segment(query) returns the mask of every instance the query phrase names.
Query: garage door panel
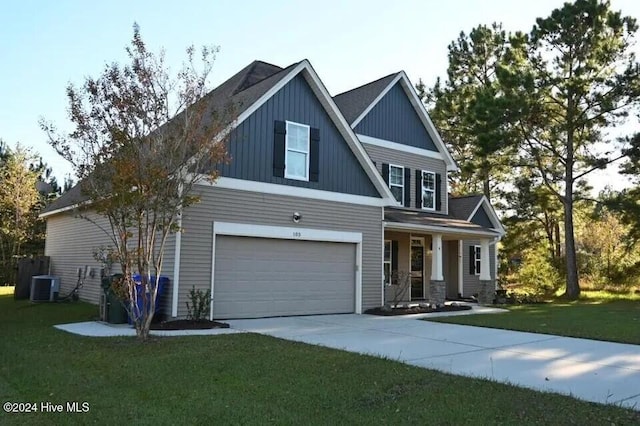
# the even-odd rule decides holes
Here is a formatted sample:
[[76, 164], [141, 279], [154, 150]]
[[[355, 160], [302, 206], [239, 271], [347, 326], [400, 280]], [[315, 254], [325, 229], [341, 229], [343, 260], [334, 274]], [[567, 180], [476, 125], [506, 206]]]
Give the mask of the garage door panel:
[[355, 244], [239, 237], [217, 236], [216, 241], [215, 282], [214, 289], [214, 318], [241, 318], [331, 313], [349, 313], [354, 311], [355, 301]]

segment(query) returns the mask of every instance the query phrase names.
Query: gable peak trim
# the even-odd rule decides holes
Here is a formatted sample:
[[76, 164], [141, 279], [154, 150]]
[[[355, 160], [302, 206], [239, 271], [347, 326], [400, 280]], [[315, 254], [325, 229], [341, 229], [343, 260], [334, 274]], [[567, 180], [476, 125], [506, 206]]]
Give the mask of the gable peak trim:
[[458, 171], [459, 169], [455, 161], [449, 151], [432, 121], [423, 103], [420, 99], [405, 71], [400, 71], [394, 79], [387, 85], [367, 108], [351, 123], [351, 127], [355, 128], [371, 111], [391, 89], [399, 82], [427, 132], [432, 139], [438, 150], [444, 157], [445, 162], [447, 166], [447, 171]]
[[495, 226], [497, 224], [499, 226], [493, 227], [503, 236], [506, 232], [493, 207], [485, 195], [482, 195], [482, 197], [467, 219], [470, 222], [475, 215], [482, 206], [487, 206], [483, 209], [488, 216]]

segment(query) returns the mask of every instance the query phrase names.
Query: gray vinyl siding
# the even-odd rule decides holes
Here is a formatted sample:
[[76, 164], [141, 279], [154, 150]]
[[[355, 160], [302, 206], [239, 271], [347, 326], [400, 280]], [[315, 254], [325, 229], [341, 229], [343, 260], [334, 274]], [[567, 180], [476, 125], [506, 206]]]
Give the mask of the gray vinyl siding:
[[[397, 270], [401, 273], [408, 273], [410, 269], [410, 238], [411, 234], [407, 233], [389, 231], [385, 231], [384, 240], [398, 241], [398, 252], [397, 257], [398, 261]], [[393, 302], [394, 294], [394, 286], [385, 286], [385, 302], [389, 303]], [[406, 302], [410, 301], [410, 291], [407, 291], [401, 295], [405, 297], [400, 297], [399, 301]], [[425, 274], [430, 274], [430, 263], [425, 264]], [[427, 241], [427, 248], [429, 243]]]
[[458, 240], [451, 241], [443, 241], [443, 264], [444, 276], [446, 283], [446, 289], [447, 287], [446, 296], [448, 298], [456, 298], [458, 295]]
[[91, 268], [96, 268], [95, 278], [88, 277], [79, 293], [82, 300], [95, 304], [99, 303], [100, 287], [99, 264], [93, 257], [93, 250], [102, 245], [108, 246], [111, 240], [98, 226], [103, 227], [108, 226], [108, 222], [103, 218], [92, 216], [97, 225], [86, 219], [79, 218], [69, 213], [47, 217], [45, 255], [50, 257], [50, 273], [61, 278], [61, 284], [60, 293], [66, 295], [76, 286], [78, 279], [77, 269], [87, 265]]
[[[183, 218], [183, 232], [181, 246], [180, 284], [178, 306], [178, 316], [186, 316], [186, 304], [188, 292], [193, 286], [205, 290], [211, 287], [212, 245], [213, 221], [289, 227], [295, 227], [352, 232], [361, 232], [363, 236], [362, 249], [362, 302], [363, 310], [380, 305], [382, 296], [382, 227], [381, 222], [382, 208], [286, 196], [219, 188], [214, 186], [197, 186], [202, 201], [185, 211]], [[297, 226], [291, 219], [293, 212], [302, 213], [302, 220]]]
[[433, 151], [438, 151], [433, 141], [416, 112], [404, 90], [398, 81], [373, 108], [357, 125], [354, 130], [358, 133], [377, 138]]
[[[302, 75], [297, 75], [233, 131], [229, 139], [228, 148], [230, 162], [219, 167], [222, 176], [247, 180], [279, 184], [366, 196], [380, 197], [378, 192], [342, 136]], [[310, 182], [274, 177], [273, 170], [274, 121], [290, 121], [308, 125], [320, 130], [319, 151], [319, 169], [318, 182]]]
[[415, 170], [424, 170], [433, 172], [441, 175], [441, 182], [440, 195], [442, 208], [437, 212], [446, 213], [448, 200], [446, 183], [447, 179], [446, 165], [443, 160], [427, 157], [370, 144], [362, 143], [363, 146], [373, 162], [375, 162], [377, 170], [382, 174], [382, 164], [385, 163], [411, 168], [410, 191], [410, 204], [413, 209], [416, 205], [416, 185]]
[[[93, 257], [93, 251], [101, 246], [114, 246], [110, 238], [101, 228], [109, 230], [108, 221], [103, 217], [96, 215], [89, 215], [92, 221], [74, 216], [72, 213], [63, 213], [47, 217], [47, 233], [45, 247], [45, 255], [51, 257], [50, 268], [50, 274], [61, 277], [61, 294], [68, 294], [75, 286], [77, 282], [77, 268], [83, 268], [87, 265], [95, 270], [94, 278], [87, 276], [84, 285], [80, 291], [80, 299], [97, 305], [101, 293], [100, 280], [100, 265]], [[170, 313], [170, 306], [171, 284], [173, 280], [173, 272], [175, 239], [173, 235], [169, 237], [165, 251], [164, 265], [161, 275], [169, 276], [170, 280], [169, 288], [165, 288], [165, 296], [161, 298], [160, 305], [163, 313]], [[114, 273], [119, 270], [118, 265], [114, 265]]]
[[485, 210], [483, 206], [481, 206], [474, 215], [471, 220], [472, 223], [488, 228], [495, 228], [495, 226], [492, 222]]
[[[469, 247], [473, 245], [480, 245], [480, 240], [465, 240], [463, 250], [463, 297], [469, 297], [478, 293], [480, 288], [479, 275], [470, 275], [470, 266]], [[496, 279], [495, 256], [495, 244], [490, 244], [489, 249], [489, 257], [491, 272], [492, 281]]]

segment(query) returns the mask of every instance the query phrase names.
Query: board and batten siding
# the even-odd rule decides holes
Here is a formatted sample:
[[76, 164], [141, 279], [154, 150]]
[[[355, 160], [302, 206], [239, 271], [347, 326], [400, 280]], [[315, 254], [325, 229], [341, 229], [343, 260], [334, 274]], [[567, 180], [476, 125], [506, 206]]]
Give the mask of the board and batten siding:
[[438, 151], [434, 143], [412, 105], [400, 82], [394, 85], [372, 109], [356, 126], [354, 130], [358, 133], [369, 136], [432, 151]]
[[[47, 217], [46, 230], [45, 255], [50, 257], [50, 274], [61, 278], [61, 295], [66, 295], [76, 286], [78, 279], [77, 269], [87, 266], [94, 269], [95, 274], [92, 279], [88, 274], [80, 293], [80, 299], [98, 305], [102, 289], [100, 285], [100, 270], [101, 266], [93, 257], [93, 251], [101, 246], [113, 246], [111, 240], [104, 230], [110, 230], [108, 219], [95, 214], [88, 215], [91, 220], [78, 217], [71, 213], [62, 213]], [[161, 299], [160, 306], [163, 314], [170, 314], [171, 300], [171, 285], [173, 281], [173, 272], [175, 237], [170, 235], [166, 245], [163, 270], [161, 274], [170, 277], [170, 286], [164, 290], [164, 295]], [[114, 273], [119, 271], [118, 265], [114, 265]]]
[[[178, 317], [184, 317], [187, 312], [185, 303], [188, 299], [188, 293], [194, 287], [205, 291], [211, 288], [212, 247], [213, 225], [214, 221], [286, 227], [296, 227], [362, 233], [362, 306], [363, 310], [381, 305], [382, 267], [382, 208], [280, 195], [276, 195], [221, 188], [213, 186], [200, 186], [194, 189], [201, 197], [200, 202], [186, 209], [183, 215], [183, 230], [181, 242], [181, 258], [178, 306]], [[303, 217], [297, 225], [292, 220], [293, 212], [299, 212]]]
[[441, 175], [441, 186], [440, 190], [441, 210], [436, 212], [447, 213], [447, 189], [446, 184], [447, 176], [446, 165], [443, 160], [433, 158], [396, 150], [365, 143], [361, 143], [373, 162], [375, 162], [378, 172], [382, 174], [382, 165], [385, 163], [411, 168], [410, 191], [410, 203], [411, 208], [415, 208], [416, 204], [416, 185], [415, 170], [421, 170], [430, 171]]
[[[228, 147], [229, 162], [218, 166], [221, 176], [253, 181], [263, 182], [380, 198], [379, 193], [305, 79], [301, 74], [294, 78], [234, 129], [229, 138]], [[291, 121], [319, 129], [319, 170], [317, 182], [305, 181], [273, 176], [274, 125], [275, 121]]]
[[[479, 240], [464, 240], [463, 249], [463, 297], [469, 297], [480, 292], [480, 284], [479, 275], [470, 275], [470, 252], [469, 246], [481, 245]], [[489, 249], [489, 256], [491, 276], [492, 280], [496, 280], [495, 248], [495, 244], [490, 244]]]
[[481, 206], [470, 220], [472, 223], [488, 228], [493, 228], [495, 227], [485, 210], [484, 206]]

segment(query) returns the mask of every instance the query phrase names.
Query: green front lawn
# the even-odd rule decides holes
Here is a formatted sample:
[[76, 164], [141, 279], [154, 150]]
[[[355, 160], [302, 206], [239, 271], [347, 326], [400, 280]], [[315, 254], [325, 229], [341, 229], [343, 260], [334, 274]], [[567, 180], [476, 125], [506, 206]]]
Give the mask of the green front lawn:
[[510, 312], [504, 314], [478, 315], [436, 318], [431, 320], [433, 321], [541, 333], [636, 344], [640, 344], [640, 295], [617, 295], [601, 292], [585, 292], [579, 301], [567, 302], [559, 300], [545, 304], [506, 306]]
[[250, 334], [170, 338], [158, 338], [142, 345], [133, 338], [89, 338], [72, 335], [52, 328], [52, 324], [88, 320], [96, 315], [97, 308], [83, 303], [53, 304], [35, 304], [16, 302], [9, 295], [0, 297], [0, 401], [65, 403], [69, 401], [89, 402], [91, 411], [85, 414], [0, 414], [0, 424], [264, 424], [532, 424], [638, 424], [640, 413], [615, 407], [581, 402], [565, 396], [541, 393], [487, 381], [458, 377], [408, 366], [392, 361]]

